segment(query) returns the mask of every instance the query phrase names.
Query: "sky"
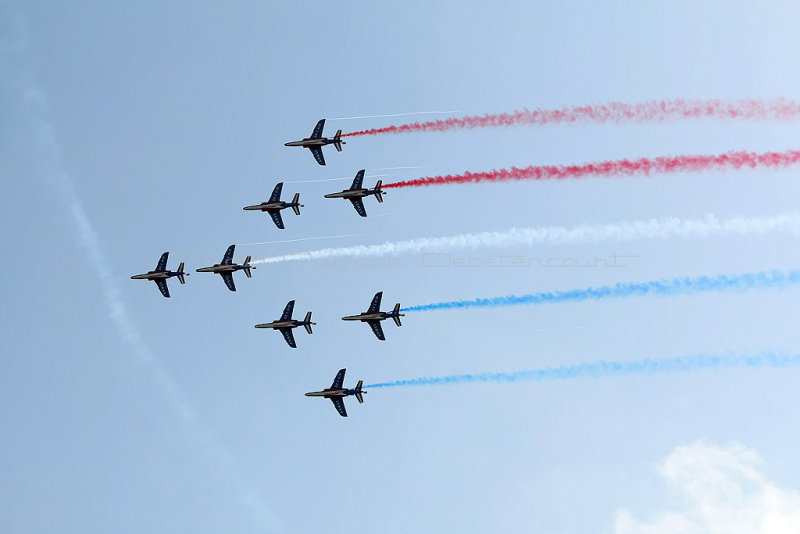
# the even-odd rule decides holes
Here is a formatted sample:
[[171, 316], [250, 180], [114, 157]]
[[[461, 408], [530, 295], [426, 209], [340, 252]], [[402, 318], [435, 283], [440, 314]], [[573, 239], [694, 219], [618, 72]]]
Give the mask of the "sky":
[[[327, 134], [437, 118], [600, 103], [674, 99], [799, 98], [797, 3], [645, 2], [423, 2], [193, 3], [3, 2], [0, 12], [0, 218], [7, 265], [0, 310], [0, 530], [11, 533], [214, 532], [283, 533], [348, 527], [378, 532], [739, 533], [781, 534], [800, 531], [800, 464], [797, 460], [798, 365], [705, 367], [673, 372], [592, 375], [550, 380], [371, 388], [363, 405], [347, 398], [348, 418], [340, 418], [328, 401], [302, 395], [328, 386], [339, 368], [347, 368], [346, 386], [461, 375], [714, 355], [800, 354], [797, 286], [516, 306], [406, 312], [401, 329], [385, 323], [386, 342], [377, 341], [367, 327], [338, 319], [365, 310], [375, 292], [384, 291], [384, 308], [559, 291], [668, 279], [798, 269], [797, 231], [563, 243], [517, 243], [311, 262], [259, 263], [250, 280], [237, 272], [235, 294], [218, 277], [194, 270], [218, 262], [233, 243], [237, 262], [321, 249], [526, 228], [594, 225], [659, 218], [761, 218], [796, 211], [797, 168], [389, 189], [382, 204], [366, 198], [367, 218], [359, 218], [348, 202], [322, 196], [346, 187], [359, 169], [366, 169], [366, 185], [469, 171], [683, 154], [797, 150], [799, 121], [672, 120], [660, 123], [549, 125], [349, 137], [342, 153], [326, 148], [327, 167], [318, 166], [307, 150], [282, 145], [309, 135], [317, 120], [328, 117]], [[289, 348], [278, 333], [252, 327], [276, 319], [291, 298], [298, 317], [313, 310], [314, 335], [296, 331], [298, 349]], [[171, 299], [164, 299], [152, 283], [129, 278], [152, 269], [163, 251], [191, 270], [185, 286], [170, 280]], [[265, 200], [280, 180], [285, 200], [300, 192], [302, 216], [284, 212], [285, 230], [276, 229], [267, 215], [240, 209]], [[457, 113], [343, 120], [347, 117], [449, 110]], [[499, 254], [524, 258], [526, 267], [488, 265]]]

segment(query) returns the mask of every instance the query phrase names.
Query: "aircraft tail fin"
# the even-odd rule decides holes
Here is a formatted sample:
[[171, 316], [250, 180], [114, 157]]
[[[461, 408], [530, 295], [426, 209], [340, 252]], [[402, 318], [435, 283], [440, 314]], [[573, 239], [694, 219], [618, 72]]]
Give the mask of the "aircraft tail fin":
[[400, 312], [400, 307], [401, 307], [400, 303], [396, 303], [393, 309], [392, 314], [392, 318], [397, 326], [400, 327], [402, 326], [400, 318], [401, 317], [405, 315], [398, 312]]
[[292, 208], [293, 210], [296, 215], [300, 215], [300, 207], [303, 207], [303, 205], [299, 204], [300, 193], [296, 193], [293, 198], [292, 201]]
[[311, 326], [315, 324], [316, 323], [311, 322], [312, 313], [310, 310], [306, 315], [304, 321], [305, 322], [304, 326], [308, 334], [313, 334]]
[[383, 203], [383, 191], [381, 191], [382, 184], [382, 180], [378, 180], [375, 187], [375, 195], [379, 203]]
[[345, 142], [341, 140], [342, 130], [338, 130], [335, 135], [334, 138], [334, 145], [337, 151], [341, 152], [342, 150], [342, 144], [346, 144]]
[[357, 383], [355, 390], [355, 396], [359, 403], [363, 403], [364, 402], [363, 395], [364, 392], [362, 390], [363, 384], [363, 380], [359, 380]]
[[179, 281], [181, 284], [185, 284], [185, 276], [188, 276], [188, 274], [184, 273], [184, 269], [185, 265], [183, 261], [179, 264], [178, 271], [178, 276]]
[[251, 257], [252, 256], [247, 256], [245, 260], [243, 265], [244, 267], [244, 271], [247, 277], [251, 278], [252, 275], [251, 270], [256, 268], [250, 265]]

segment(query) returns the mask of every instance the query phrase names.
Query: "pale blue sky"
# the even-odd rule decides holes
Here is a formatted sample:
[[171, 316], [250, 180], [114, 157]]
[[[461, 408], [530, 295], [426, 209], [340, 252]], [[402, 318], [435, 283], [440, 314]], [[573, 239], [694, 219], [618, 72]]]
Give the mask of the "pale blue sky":
[[[331, 246], [542, 225], [570, 225], [672, 215], [681, 217], [763, 215], [797, 209], [797, 169], [556, 183], [519, 183], [390, 191], [383, 205], [367, 198], [368, 219], [361, 219], [345, 201], [321, 198], [348, 182], [286, 184], [284, 197], [301, 192], [303, 215], [285, 214], [286, 231], [278, 231], [267, 217], [240, 208], [267, 199], [276, 182], [353, 176], [357, 170], [417, 165], [383, 181], [470, 170], [684, 153], [797, 149], [798, 123], [689, 121], [644, 125], [579, 125], [352, 138], [340, 154], [326, 148], [327, 167], [318, 167], [308, 152], [282, 144], [308, 135], [318, 118], [447, 109], [469, 113], [666, 98], [799, 97], [797, 3], [667, 2], [520, 2], [498, 7], [483, 2], [305, 3], [67, 3], [3, 2], [0, 119], [1, 232], [7, 253], [2, 288], [0, 382], [0, 531], [10, 532], [309, 532], [340, 527], [383, 532], [614, 532], [614, 515], [623, 505], [644, 519], [663, 510], [672, 497], [653, 467], [682, 444], [742, 442], [765, 459], [764, 474], [780, 487], [799, 489], [796, 369], [705, 371], [691, 374], [543, 383], [373, 390], [363, 406], [348, 400], [349, 419], [340, 419], [329, 402], [302, 395], [328, 385], [340, 367], [348, 367], [347, 385], [426, 376], [704, 353], [799, 350], [797, 290], [408, 314], [401, 329], [386, 325], [387, 343], [378, 342], [365, 326], [338, 319], [365, 309], [375, 291], [403, 305], [676, 277], [797, 267], [800, 257], [794, 237], [722, 238], [472, 251], [572, 258], [636, 256], [622, 269], [440, 269], [425, 267], [418, 256], [402, 256], [400, 267], [367, 266], [262, 265], [231, 294], [217, 277], [193, 270], [219, 260], [229, 244], [343, 234], [370, 235], [325, 241], [237, 247], [236, 260]], [[315, 334], [296, 333], [299, 349], [291, 351], [277, 333], [253, 329], [254, 324], [276, 319], [288, 299], [297, 299], [296, 315], [314, 310]], [[128, 278], [152, 268], [164, 250], [170, 250], [170, 268], [185, 260], [192, 273], [185, 286], [170, 281], [172, 299], [164, 300], [152, 284]], [[328, 122], [326, 132], [388, 125], [391, 119]]]

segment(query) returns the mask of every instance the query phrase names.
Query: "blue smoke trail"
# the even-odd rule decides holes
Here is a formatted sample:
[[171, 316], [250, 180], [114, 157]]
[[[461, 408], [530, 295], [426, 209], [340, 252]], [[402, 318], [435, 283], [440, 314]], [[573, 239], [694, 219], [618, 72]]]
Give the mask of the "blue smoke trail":
[[641, 296], [661, 296], [692, 295], [700, 293], [733, 290], [742, 292], [755, 289], [780, 288], [800, 284], [800, 270], [779, 271], [775, 270], [770, 272], [762, 272], [733, 275], [720, 275], [713, 277], [706, 276], [693, 278], [687, 277], [639, 283], [621, 283], [611, 286], [563, 291], [538, 293], [435, 303], [407, 307], [402, 310], [408, 312], [480, 307], [500, 307], [516, 305], [535, 305], [551, 303], [572, 302]]
[[712, 355], [700, 355], [662, 359], [648, 359], [625, 362], [603, 361], [579, 364], [572, 366], [563, 366], [508, 372], [486, 372], [478, 374], [464, 374], [439, 377], [426, 377], [377, 383], [364, 386], [366, 388], [380, 388], [410, 386], [443, 385], [453, 385], [475, 383], [497, 383], [536, 382], [582, 378], [597, 378], [613, 376], [644, 375], [653, 375], [667, 373], [687, 372], [705, 369], [745, 367], [753, 368], [772, 367], [783, 367], [800, 365], [800, 354], [789, 355], [766, 351], [755, 355], [738, 355], [734, 354]]

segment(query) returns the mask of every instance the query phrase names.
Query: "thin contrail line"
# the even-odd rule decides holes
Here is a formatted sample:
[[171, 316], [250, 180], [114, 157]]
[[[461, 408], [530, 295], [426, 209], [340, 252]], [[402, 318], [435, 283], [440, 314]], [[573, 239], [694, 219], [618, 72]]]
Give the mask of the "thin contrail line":
[[355, 234], [347, 234], [331, 236], [310, 237], [286, 240], [280, 240], [263, 242], [247, 243], [240, 243], [239, 246], [248, 246], [272, 244], [299, 242], [314, 240], [323, 240], [330, 239], [376, 235], [376, 231], [371, 233]]
[[414, 169], [419, 169], [428, 167], [426, 166], [399, 166], [397, 167], [392, 167], [376, 168], [370, 169], [368, 170], [375, 171], [393, 170]]
[[486, 372], [475, 374], [457, 374], [438, 377], [424, 377], [376, 383], [364, 386], [366, 388], [383, 388], [396, 387], [469, 384], [474, 383], [499, 383], [538, 382], [584, 378], [599, 378], [615, 376], [657, 375], [669, 373], [688, 372], [707, 369], [747, 367], [758, 369], [767, 367], [778, 368], [800, 365], [800, 355], [767, 351], [751, 355], [741, 354], [699, 355], [662, 359], [646, 359], [634, 361], [604, 361], [584, 363], [570, 366], [562, 366], [506, 372]]
[[449, 111], [424, 111], [400, 113], [359, 116], [331, 118], [327, 120], [351, 120], [371, 118], [381, 118], [394, 117], [418, 115], [435, 114], [448, 114], [459, 113], [461, 110], [451, 110]]
[[[302, 180], [286, 181], [283, 183], [290, 184], [308, 183], [327, 182], [338, 181], [353, 180], [355, 176], [350, 176], [348, 177], [332, 178], [326, 179], [306, 180]], [[365, 178], [375, 178], [384, 177], [395, 176], [399, 173], [387, 173], [389, 174], [366, 175]]]
[[736, 217], [720, 219], [711, 214], [699, 219], [685, 219], [670, 217], [617, 222], [606, 224], [583, 224], [570, 227], [558, 226], [544, 226], [492, 232], [467, 233], [441, 237], [428, 237], [370, 245], [329, 248], [287, 254], [260, 259], [253, 263], [272, 263], [298, 261], [309, 261], [334, 257], [360, 257], [381, 256], [389, 254], [419, 253], [488, 247], [528, 246], [543, 243], [556, 244], [596, 243], [605, 241], [618, 242], [651, 239], [686, 238], [693, 237], [762, 235], [772, 232], [781, 232], [793, 235], [800, 235], [800, 212], [795, 211], [771, 216], [757, 217]]

